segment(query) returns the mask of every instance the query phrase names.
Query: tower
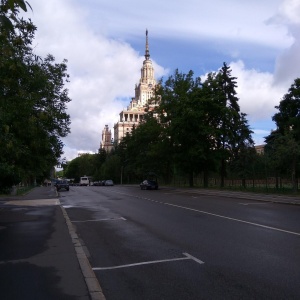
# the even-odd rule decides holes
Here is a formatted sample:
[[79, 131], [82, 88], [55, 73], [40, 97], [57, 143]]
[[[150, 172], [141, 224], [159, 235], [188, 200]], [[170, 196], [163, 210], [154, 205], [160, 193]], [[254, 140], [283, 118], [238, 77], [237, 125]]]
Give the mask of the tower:
[[156, 84], [156, 81], [154, 77], [154, 70], [150, 56], [148, 36], [148, 30], [146, 30], [146, 39], [145, 52], [143, 64], [141, 70], [141, 77], [138, 84], [135, 85], [135, 97], [132, 98], [128, 107], [120, 112], [118, 122], [114, 126], [114, 139], [116, 143], [120, 142], [122, 138], [131, 132], [133, 127], [137, 127], [142, 120], [145, 113], [145, 109], [148, 103], [149, 99], [153, 98]]
[[104, 149], [106, 152], [110, 152], [112, 150], [113, 146], [111, 135], [111, 130], [109, 130], [108, 125], [105, 125], [105, 126], [102, 132], [102, 142], [100, 144], [100, 149]]

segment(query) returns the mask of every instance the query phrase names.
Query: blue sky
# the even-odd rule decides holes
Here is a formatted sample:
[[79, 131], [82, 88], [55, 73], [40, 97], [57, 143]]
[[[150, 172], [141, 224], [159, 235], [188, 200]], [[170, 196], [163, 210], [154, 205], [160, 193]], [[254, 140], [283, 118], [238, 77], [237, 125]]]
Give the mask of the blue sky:
[[67, 86], [72, 101], [68, 107], [72, 122], [70, 135], [63, 140], [66, 159], [74, 159], [79, 152], [96, 152], [99, 147], [102, 130], [107, 123], [112, 130], [120, 111], [127, 106], [134, 93], [134, 85], [138, 83], [145, 49], [145, 30], [148, 29], [150, 53], [154, 66], [157, 79], [171, 75], [176, 68], [185, 73], [192, 69], [196, 76], [204, 77], [208, 72], [217, 71], [225, 62], [231, 66], [233, 76], [237, 77], [237, 89], [241, 111], [248, 115], [249, 124], [254, 132], [253, 136], [256, 144], [261, 144], [266, 136], [275, 126], [271, 119], [275, 112], [275, 107], [296, 78], [300, 76], [300, 0], [253, 0], [249, 1], [231, 0], [212, 0], [208, 1], [190, 0], [180, 1], [108, 0], [28, 0], [34, 11], [26, 14], [38, 28], [33, 46], [37, 54], [43, 56], [49, 53], [53, 54], [58, 62], [67, 59], [70, 82]]

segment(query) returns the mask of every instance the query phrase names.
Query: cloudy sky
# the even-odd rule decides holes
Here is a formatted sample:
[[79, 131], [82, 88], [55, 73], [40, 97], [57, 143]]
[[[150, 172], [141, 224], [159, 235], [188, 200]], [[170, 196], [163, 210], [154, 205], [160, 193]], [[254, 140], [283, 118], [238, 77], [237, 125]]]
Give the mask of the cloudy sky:
[[192, 69], [196, 76], [204, 76], [209, 72], [218, 70], [224, 62], [231, 66], [233, 76], [237, 77], [237, 89], [241, 111], [247, 114], [256, 144], [261, 144], [270, 131], [275, 128], [272, 118], [281, 99], [296, 78], [300, 77], [300, 0], [253, 0], [249, 1], [233, 0], [187, 0], [183, 1], [159, 0], [146, 1], [142, 0], [53, 0], [44, 1], [36, 0], [28, 0], [33, 10], [26, 14], [38, 28], [33, 46], [36, 54], [44, 57], [49, 53], [55, 56], [57, 63], [67, 58], [70, 81], [67, 86], [71, 100], [68, 106], [68, 112], [72, 118], [71, 133], [63, 141], [65, 145], [64, 150], [67, 161], [77, 157], [78, 152], [98, 152], [102, 131], [106, 123], [112, 129], [118, 118], [119, 112], [128, 105], [131, 98], [134, 94], [134, 88], [139, 79], [145, 51], [145, 29], [149, 30], [149, 44], [151, 59], [154, 65], [156, 79], [169, 77], [176, 68], [185, 73]]

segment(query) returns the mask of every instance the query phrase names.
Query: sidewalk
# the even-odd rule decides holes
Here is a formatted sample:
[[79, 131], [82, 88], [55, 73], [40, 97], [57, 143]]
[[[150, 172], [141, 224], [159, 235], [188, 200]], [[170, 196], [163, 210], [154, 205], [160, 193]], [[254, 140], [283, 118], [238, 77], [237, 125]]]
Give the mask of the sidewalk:
[[237, 191], [218, 190], [208, 189], [201, 189], [191, 188], [186, 190], [184, 190], [189, 192], [190, 193], [194, 193], [206, 195], [209, 195], [225, 197], [232, 197], [242, 199], [246, 199], [256, 201], [260, 201], [277, 203], [286, 204], [300, 205], [300, 197], [296, 196], [277, 195], [275, 194], [264, 194], [247, 192]]
[[68, 300], [76, 299], [85, 300], [105, 300], [98, 282], [91, 268], [71, 223], [64, 209], [60, 204], [56, 190], [52, 187], [36, 187], [27, 194], [23, 196], [0, 197], [0, 298], [7, 300], [28, 300], [36, 299], [51, 300], [55, 299]]

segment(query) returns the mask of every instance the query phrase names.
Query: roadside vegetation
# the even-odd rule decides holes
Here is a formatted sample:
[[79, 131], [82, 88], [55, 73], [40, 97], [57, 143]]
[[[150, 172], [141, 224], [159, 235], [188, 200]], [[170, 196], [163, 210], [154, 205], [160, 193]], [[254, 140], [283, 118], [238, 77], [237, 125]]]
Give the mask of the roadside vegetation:
[[0, 191], [7, 191], [11, 186], [23, 182], [26, 186], [50, 177], [53, 166], [57, 165], [63, 153], [63, 145], [61, 138], [66, 136], [70, 131], [70, 118], [66, 111], [66, 106], [69, 101], [68, 91], [64, 86], [68, 80], [67, 67], [67, 60], [57, 64], [54, 57], [50, 54], [43, 58], [34, 53], [32, 43], [36, 29], [32, 22], [19, 17], [20, 10], [26, 11], [31, 8], [29, 4], [22, 0], [0, 0], [0, 7], [0, 130]]
[[[289, 193], [298, 191], [300, 124], [300, 79], [296, 79], [277, 107], [278, 112], [272, 117], [278, 128], [265, 137], [266, 144], [263, 153], [257, 153], [251, 136], [252, 132], [248, 124], [247, 117], [240, 109], [236, 92], [237, 85], [236, 78], [231, 76], [231, 69], [225, 62], [218, 72], [209, 74], [205, 81], [201, 82], [200, 78], [195, 77], [192, 71], [187, 74], [180, 73], [177, 69], [167, 80], [161, 79], [156, 92], [156, 96], [149, 105], [149, 109], [144, 121], [128, 135], [109, 154], [100, 148], [98, 155], [87, 154], [77, 158], [63, 165], [65, 177], [77, 180], [84, 174], [91, 176], [96, 180], [111, 178], [117, 183], [129, 183], [136, 184], [142, 181], [149, 172], [153, 172], [158, 176], [160, 185], [233, 189], [269, 193], [274, 192]], [[156, 102], [155, 110], [150, 109]]]
[[63, 168], [62, 176], [78, 182], [80, 177], [84, 175], [92, 176], [94, 180], [112, 179], [116, 183], [132, 183], [136, 184], [145, 179], [149, 172], [157, 174], [160, 185], [196, 187], [212, 187], [236, 189], [247, 189], [259, 191], [298, 191], [300, 143], [300, 78], [296, 79], [282, 99], [278, 99], [277, 113], [272, 117], [278, 128], [265, 137], [264, 153], [258, 154], [255, 149], [251, 130], [245, 113], [241, 112], [237, 95], [237, 78], [232, 76], [230, 67], [225, 62], [217, 72], [209, 73], [204, 82], [191, 71], [185, 74], [177, 70], [166, 79], [162, 78], [157, 86], [155, 96], [150, 103], [144, 121], [128, 135], [108, 154], [101, 148], [97, 154], [87, 154], [68, 162], [62, 160], [63, 146], [61, 139], [70, 132], [70, 117], [67, 113], [67, 103], [71, 100], [65, 87], [69, 77], [67, 73], [67, 60], [57, 63], [52, 55], [42, 58], [33, 52], [32, 43], [36, 29], [32, 22], [19, 17], [19, 11], [31, 9], [30, 4], [23, 0], [0, 0], [0, 134], [0, 190], [7, 191], [11, 186], [20, 182], [31, 184], [53, 176], [53, 166], [60, 164]]

